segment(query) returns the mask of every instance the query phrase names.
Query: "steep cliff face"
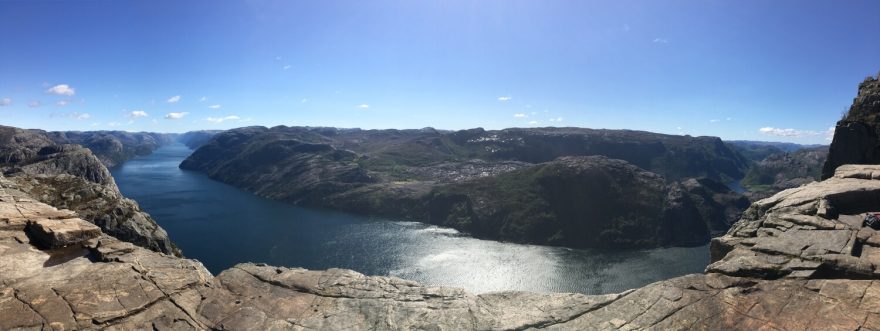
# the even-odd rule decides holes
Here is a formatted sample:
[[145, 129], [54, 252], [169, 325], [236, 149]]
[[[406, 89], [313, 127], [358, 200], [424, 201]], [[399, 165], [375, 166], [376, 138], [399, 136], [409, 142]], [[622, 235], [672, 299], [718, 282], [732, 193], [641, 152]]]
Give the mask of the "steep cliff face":
[[[181, 168], [203, 171], [211, 177], [266, 197], [302, 205], [326, 207], [364, 214], [402, 218], [453, 227], [481, 238], [576, 247], [647, 247], [667, 245], [694, 245], [708, 242], [709, 234], [720, 234], [736, 219], [746, 203], [722, 197], [738, 195], [719, 185], [704, 185], [714, 181], [709, 178], [683, 186], [677, 181], [687, 174], [724, 178], [741, 174], [742, 158], [717, 138], [669, 136], [635, 131], [592, 130], [571, 128], [511, 129], [498, 131], [472, 130], [444, 132], [428, 128], [419, 130], [349, 130], [325, 128], [250, 127], [225, 131], [197, 150], [181, 164]], [[630, 164], [635, 162], [673, 177], [668, 178]], [[603, 153], [629, 160], [614, 160], [604, 156], [583, 156]]]
[[823, 179], [831, 177], [838, 166], [846, 164], [880, 164], [880, 127], [880, 76], [866, 78], [859, 86], [858, 94], [845, 117], [837, 124], [827, 160], [823, 167], [822, 175]]
[[713, 242], [713, 262], [704, 274], [686, 275], [617, 294], [591, 295], [559, 293], [498, 292], [475, 295], [456, 288], [426, 286], [393, 277], [367, 276], [348, 270], [317, 271], [244, 263], [213, 276], [197, 261], [161, 254], [118, 240], [71, 212], [37, 202], [7, 179], [0, 177], [0, 312], [0, 329], [129, 330], [239, 330], [243, 329], [278, 330], [538, 330], [681, 330], [688, 329], [711, 330], [877, 330], [880, 324], [880, 232], [861, 226], [861, 212], [876, 209], [880, 190], [880, 166], [844, 166], [833, 179], [781, 192], [772, 198], [756, 203], [729, 234]]
[[7, 182], [43, 202], [76, 211], [83, 218], [101, 227], [104, 232], [144, 247], [169, 254], [180, 254], [177, 249], [170, 240], [166, 232], [147, 214], [141, 211], [135, 202], [122, 196], [108, 170], [89, 149], [76, 145], [58, 145], [42, 132], [0, 126], [0, 161], [0, 173], [7, 177]]
[[[436, 187], [425, 199], [429, 222], [460, 229], [480, 237], [530, 243], [559, 245], [571, 247], [650, 247], [670, 245], [698, 245], [708, 242], [711, 228], [715, 231], [724, 231], [739, 217], [738, 213], [726, 214], [725, 206], [738, 207], [723, 199], [725, 194], [735, 195], [722, 185], [709, 179], [668, 183], [662, 176], [649, 172], [623, 161], [599, 156], [583, 157], [563, 157], [553, 161], [493, 176]], [[748, 205], [747, 201], [740, 196], [740, 211]], [[721, 224], [710, 224], [714, 220]]]
[[182, 143], [191, 149], [195, 150], [210, 141], [213, 136], [223, 131], [219, 130], [201, 130], [199, 131], [193, 131], [187, 132], [178, 136], [176, 140]]
[[146, 132], [102, 131], [87, 131], [83, 132], [77, 131], [44, 132], [37, 130], [34, 131], [45, 134], [49, 139], [58, 144], [75, 144], [83, 146], [91, 150], [106, 167], [113, 167], [136, 156], [148, 155], [158, 148], [174, 141], [177, 135]]

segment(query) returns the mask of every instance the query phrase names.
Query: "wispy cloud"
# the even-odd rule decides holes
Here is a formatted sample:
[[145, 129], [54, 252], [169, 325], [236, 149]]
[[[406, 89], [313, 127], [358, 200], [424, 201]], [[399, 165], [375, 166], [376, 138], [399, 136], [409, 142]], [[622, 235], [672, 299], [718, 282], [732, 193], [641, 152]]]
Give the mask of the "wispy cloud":
[[28, 106], [30, 108], [37, 108], [41, 106], [42, 105], [40, 101], [33, 100], [35, 101], [29, 101]]
[[69, 100], [60, 100], [56, 102], [56, 106], [63, 107], [67, 106], [70, 102]]
[[510, 96], [501, 96], [496, 99], [501, 102], [505, 102], [510, 100], [513, 98]]
[[54, 86], [50, 88], [45, 92], [58, 95], [69, 96], [74, 96], [75, 94], [75, 89], [66, 84], [60, 84]]
[[220, 109], [221, 107], [221, 105], [219, 104], [216, 104], [208, 106], [208, 108], [213, 109]]
[[366, 109], [370, 108], [370, 105], [369, 104], [361, 104], [356, 107], [362, 109]]
[[221, 123], [225, 121], [241, 120], [240, 119], [240, 117], [235, 115], [231, 115], [229, 116], [214, 118], [216, 117], [209, 117], [205, 119], [208, 121], [214, 123]]
[[5, 98], [0, 99], [0, 106], [8, 106], [12, 105], [12, 99], [7, 97]]
[[134, 110], [136, 111], [131, 111], [129, 115], [130, 118], [138, 118], [145, 117], [149, 116], [147, 112], [140, 110]]
[[712, 123], [716, 123], [720, 122], [720, 119], [710, 119], [709, 122]]
[[92, 117], [87, 113], [78, 113], [74, 112], [71, 116], [78, 120], [86, 120]]
[[284, 67], [283, 65], [283, 70], [287, 70], [291, 68], [293, 66], [289, 65], [285, 65]]
[[651, 42], [656, 43], [667, 44], [669, 42], [668, 39], [662, 38], [656, 38]]
[[540, 123], [537, 121], [533, 121], [535, 120], [528, 122], [528, 124], [532, 125], [536, 125]]
[[562, 122], [563, 120], [563, 118], [561, 117], [555, 117], [557, 118], [552, 118], [548, 120], [551, 122]]
[[824, 136], [827, 140], [831, 140], [834, 134], [835, 128], [831, 127], [826, 130], [822, 131], [810, 130], [803, 130], [788, 128], [761, 127], [759, 130], [760, 133], [767, 135], [782, 137], [799, 138]]
[[202, 96], [199, 100], [199, 102], [203, 102], [207, 100], [208, 98], [206, 96]]
[[180, 101], [182, 97], [179, 95], [175, 95], [177, 96], [173, 96], [166, 100], [166, 102], [171, 103], [176, 103]]
[[518, 118], [523, 118], [527, 117], [527, 115], [523, 113], [517, 113], [513, 115], [513, 117]]
[[187, 112], [172, 112], [167, 114], [163, 117], [166, 119], [173, 120], [175, 120], [181, 119], [190, 113]]

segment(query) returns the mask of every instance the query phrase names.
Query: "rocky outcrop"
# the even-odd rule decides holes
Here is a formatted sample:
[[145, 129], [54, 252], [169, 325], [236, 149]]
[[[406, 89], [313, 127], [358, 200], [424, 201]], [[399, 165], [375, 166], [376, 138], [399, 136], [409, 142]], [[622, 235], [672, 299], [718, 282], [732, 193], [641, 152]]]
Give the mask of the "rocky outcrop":
[[876, 77], [867, 77], [859, 86], [858, 93], [845, 117], [836, 124], [833, 141], [830, 147], [828, 158], [822, 170], [822, 179], [829, 178], [834, 174], [836, 168], [845, 164], [880, 164], [880, 126], [880, 75]]
[[880, 232], [862, 227], [857, 214], [877, 208], [880, 195], [880, 167], [845, 166], [832, 179], [783, 192], [753, 205], [730, 233], [712, 243], [715, 260], [706, 273], [675, 278], [618, 294], [590, 295], [558, 293], [499, 292], [475, 295], [456, 288], [426, 286], [393, 277], [366, 276], [349, 270], [334, 269], [319, 271], [244, 263], [213, 276], [198, 262], [150, 251], [98, 232], [74, 212], [53, 208], [0, 181], [0, 312], [0, 329], [217, 330], [308, 330], [416, 330], [644, 330], [745, 330], [768, 329], [791, 330], [876, 330], [880, 326], [880, 273], [875, 272]]
[[[721, 185], [708, 185], [713, 179], [741, 175], [742, 158], [717, 138], [672, 136], [633, 131], [594, 130], [571, 128], [513, 129], [490, 131], [479, 129], [450, 132], [431, 129], [411, 130], [370, 130], [326, 128], [250, 127], [223, 131], [181, 163], [180, 168], [205, 172], [208, 176], [269, 198], [307, 206], [331, 208], [362, 214], [406, 219], [453, 227], [481, 238], [576, 247], [649, 247], [671, 245], [695, 245], [707, 243], [710, 235], [723, 233], [748, 203]], [[708, 176], [683, 187], [679, 180], [688, 174]]]
[[39, 131], [13, 128], [0, 126], [0, 161], [0, 172], [6, 176], [6, 185], [14, 187], [45, 203], [76, 211], [82, 218], [98, 226], [106, 233], [147, 248], [170, 254], [179, 254], [178, 250], [168, 237], [166, 232], [132, 200], [124, 198], [118, 189], [109, 171], [94, 155], [90, 150], [77, 145], [59, 145]]

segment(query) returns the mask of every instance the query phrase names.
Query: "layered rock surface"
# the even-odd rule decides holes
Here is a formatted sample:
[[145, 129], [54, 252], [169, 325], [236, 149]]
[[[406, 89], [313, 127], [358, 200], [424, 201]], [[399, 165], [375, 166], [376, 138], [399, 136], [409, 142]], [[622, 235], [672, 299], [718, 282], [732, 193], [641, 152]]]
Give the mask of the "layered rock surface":
[[[880, 232], [861, 226], [861, 214], [880, 207], [880, 166], [844, 166], [833, 179], [789, 190], [754, 204], [730, 232], [712, 243], [714, 262], [705, 273], [679, 277], [618, 294], [598, 295], [503, 292], [474, 295], [455, 288], [425, 286], [392, 277], [365, 276], [349, 270], [314, 271], [244, 263], [212, 277], [198, 262], [154, 252], [99, 233], [74, 213], [38, 202], [6, 180], [0, 181], [0, 306], [0, 329], [130, 329], [306, 330], [310, 329], [345, 330], [519, 330], [542, 329], [569, 330], [729, 330], [880, 330], [880, 262]], [[64, 235], [41, 237], [37, 225], [63, 230]]]
[[63, 208], [74, 210], [84, 219], [102, 228], [104, 232], [144, 247], [165, 253], [180, 254], [163, 229], [132, 200], [122, 197], [109, 171], [89, 149], [71, 144], [59, 145], [40, 131], [0, 126], [0, 172], [6, 176], [7, 185], [13, 185], [39, 201]]

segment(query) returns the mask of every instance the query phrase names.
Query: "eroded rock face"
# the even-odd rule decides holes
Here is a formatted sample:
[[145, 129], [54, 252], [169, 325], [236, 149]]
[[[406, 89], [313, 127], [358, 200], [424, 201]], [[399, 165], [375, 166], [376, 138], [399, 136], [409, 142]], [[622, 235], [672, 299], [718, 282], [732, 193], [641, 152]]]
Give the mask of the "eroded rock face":
[[832, 143], [829, 150], [828, 158], [823, 167], [822, 174], [823, 179], [833, 176], [837, 167], [846, 164], [880, 164], [880, 148], [878, 144], [878, 136], [880, 136], [880, 74], [876, 77], [867, 77], [859, 86], [858, 93], [845, 117], [837, 123]]
[[[861, 213], [880, 206], [880, 166], [845, 166], [830, 180], [788, 190], [754, 204], [730, 232], [713, 243], [715, 261], [704, 274], [686, 275], [617, 294], [598, 295], [503, 292], [475, 295], [456, 288], [425, 286], [399, 278], [367, 276], [348, 270], [334, 269], [319, 271], [244, 263], [213, 276], [197, 261], [157, 253], [103, 234], [93, 237], [93, 228], [66, 225], [79, 224], [76, 213], [51, 207], [0, 181], [0, 313], [0, 329], [219, 330], [585, 330], [759, 330], [877, 330], [880, 326], [880, 276], [876, 272], [880, 254], [880, 232], [861, 226]], [[70, 235], [51, 239], [49, 246], [37, 245], [30, 222], [53, 228], [67, 228]]]
[[76, 211], [81, 218], [98, 226], [106, 233], [150, 249], [171, 254], [180, 254], [178, 250], [169, 239], [167, 233], [153, 221], [148, 214], [144, 213], [134, 201], [124, 198], [118, 189], [109, 171], [89, 149], [76, 145], [67, 144], [61, 145], [56, 144], [41, 131], [0, 126], [0, 162], [0, 174], [5, 174], [4, 185], [26, 192], [35, 199], [58, 207]]

